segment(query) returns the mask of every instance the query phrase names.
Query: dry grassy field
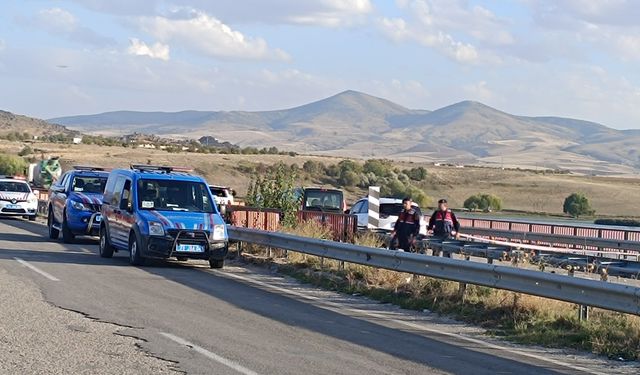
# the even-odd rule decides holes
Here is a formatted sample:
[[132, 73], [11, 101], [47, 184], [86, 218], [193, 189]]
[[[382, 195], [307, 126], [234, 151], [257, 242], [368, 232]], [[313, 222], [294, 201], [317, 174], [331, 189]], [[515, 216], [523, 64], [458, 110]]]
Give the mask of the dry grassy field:
[[[465, 198], [476, 193], [492, 193], [502, 198], [506, 209], [536, 212], [561, 213], [563, 199], [572, 192], [585, 192], [599, 215], [618, 216], [640, 216], [640, 177], [631, 175], [627, 177], [597, 177], [576, 175], [542, 174], [526, 171], [468, 167], [463, 168], [439, 167], [424, 163], [429, 175], [420, 185], [431, 198], [447, 197], [453, 207], [461, 207]], [[238, 170], [238, 166], [262, 163], [269, 165], [282, 161], [288, 164], [295, 163], [301, 166], [307, 160], [317, 160], [327, 164], [338, 163], [342, 158], [321, 156], [235, 155], [184, 153], [169, 153], [161, 150], [115, 147], [102, 147], [91, 145], [67, 145], [37, 143], [29, 145], [38, 151], [33, 155], [60, 156], [64, 167], [80, 164], [87, 165], [101, 165], [107, 167], [127, 167], [130, 163], [173, 165], [191, 167], [204, 176], [210, 183], [233, 186], [241, 196], [245, 194], [251, 177]], [[24, 147], [24, 143], [0, 141], [0, 152], [17, 153]], [[364, 190], [348, 191], [348, 198], [352, 200], [364, 194]], [[397, 162], [400, 168], [420, 166], [420, 163]], [[299, 182], [305, 185], [318, 185], [317, 181], [309, 180]]]

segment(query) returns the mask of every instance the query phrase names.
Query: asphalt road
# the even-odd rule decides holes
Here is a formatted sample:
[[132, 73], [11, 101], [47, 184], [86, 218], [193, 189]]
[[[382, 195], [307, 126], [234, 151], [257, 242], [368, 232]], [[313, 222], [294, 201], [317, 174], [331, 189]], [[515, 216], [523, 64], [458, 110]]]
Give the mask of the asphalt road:
[[233, 265], [222, 270], [210, 270], [205, 262], [157, 262], [145, 267], [129, 266], [126, 253], [119, 253], [112, 259], [102, 259], [97, 254], [97, 243], [93, 240], [82, 240], [72, 245], [48, 241], [45, 226], [21, 220], [0, 219], [0, 267], [13, 275], [34, 281], [41, 289], [45, 299], [53, 305], [85, 314], [91, 318], [124, 326], [122, 333], [145, 340], [142, 348], [156, 357], [178, 362], [177, 367], [190, 374], [439, 374], [563, 374], [634, 373], [611, 363], [580, 355], [552, 355], [542, 349], [526, 349], [496, 343], [470, 331], [462, 334], [463, 327], [358, 298], [317, 290], [261, 271]]

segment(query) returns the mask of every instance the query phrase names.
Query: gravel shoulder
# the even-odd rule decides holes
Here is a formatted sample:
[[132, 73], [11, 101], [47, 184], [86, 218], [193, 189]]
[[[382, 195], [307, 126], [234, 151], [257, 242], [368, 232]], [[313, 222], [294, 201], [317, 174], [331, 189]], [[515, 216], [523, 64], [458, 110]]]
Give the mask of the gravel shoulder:
[[81, 314], [61, 309], [45, 302], [39, 288], [29, 280], [15, 277], [0, 268], [0, 374], [24, 374], [28, 373], [51, 374], [174, 374], [179, 372], [174, 368], [174, 363], [150, 356], [141, 349], [139, 339], [120, 335], [119, 331], [122, 327], [89, 319]]

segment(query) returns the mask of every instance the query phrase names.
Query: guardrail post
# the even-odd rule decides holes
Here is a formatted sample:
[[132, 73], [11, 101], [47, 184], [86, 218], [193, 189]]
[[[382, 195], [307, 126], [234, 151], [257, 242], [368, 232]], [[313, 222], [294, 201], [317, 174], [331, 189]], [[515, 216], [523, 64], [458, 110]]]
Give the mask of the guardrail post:
[[[580, 321], [584, 321], [588, 320], [589, 312], [589, 307], [586, 305], [577, 305], [578, 307], [578, 318]], [[575, 276], [575, 267], [573, 266], [568, 266], [568, 276], [573, 277]]]
[[[467, 287], [467, 284], [462, 282], [459, 283], [458, 295], [462, 300], [463, 302], [465, 299]], [[467, 253], [466, 255], [465, 253], [464, 258], [466, 261], [470, 261], [470, 257]]]

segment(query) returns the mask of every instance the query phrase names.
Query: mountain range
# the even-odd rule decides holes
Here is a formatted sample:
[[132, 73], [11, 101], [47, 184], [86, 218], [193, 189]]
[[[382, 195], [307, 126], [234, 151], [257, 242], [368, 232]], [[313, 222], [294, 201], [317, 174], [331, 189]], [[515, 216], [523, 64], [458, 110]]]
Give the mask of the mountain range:
[[486, 164], [496, 166], [509, 166], [569, 169], [576, 172], [605, 174], [636, 173], [640, 168], [640, 130], [616, 130], [597, 123], [560, 117], [529, 117], [513, 115], [474, 101], [464, 101], [432, 111], [410, 109], [384, 99], [354, 91], [346, 91], [328, 98], [290, 109], [257, 112], [241, 111], [207, 111], [151, 112], [120, 111], [97, 114], [55, 118], [47, 121], [79, 131], [108, 135], [119, 135], [137, 132], [153, 134], [166, 137], [183, 137], [196, 138], [210, 136], [242, 146], [275, 146], [282, 149], [307, 153], [366, 158], [379, 157], [421, 161]]

